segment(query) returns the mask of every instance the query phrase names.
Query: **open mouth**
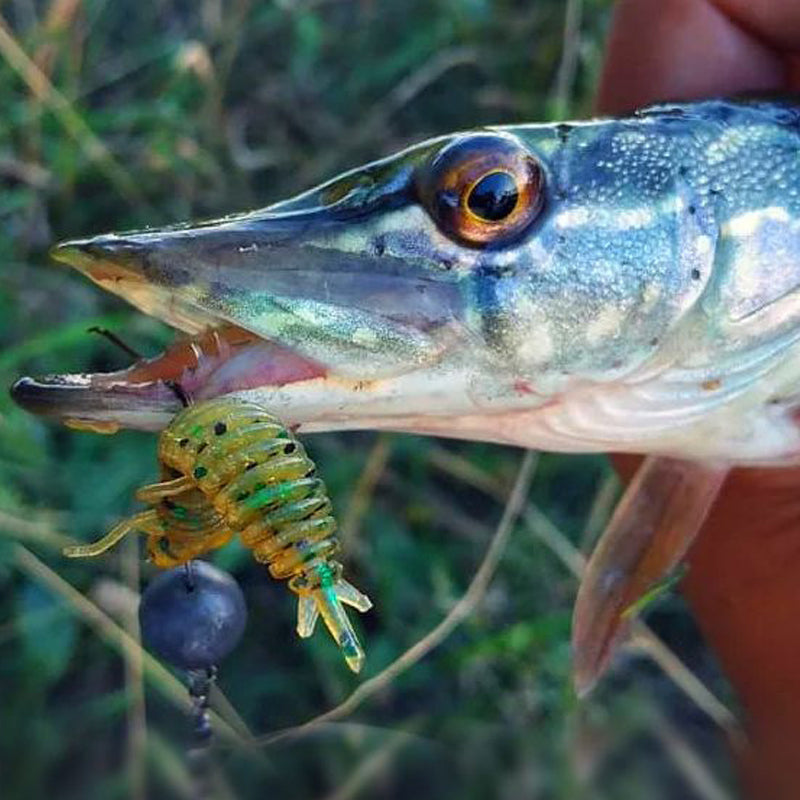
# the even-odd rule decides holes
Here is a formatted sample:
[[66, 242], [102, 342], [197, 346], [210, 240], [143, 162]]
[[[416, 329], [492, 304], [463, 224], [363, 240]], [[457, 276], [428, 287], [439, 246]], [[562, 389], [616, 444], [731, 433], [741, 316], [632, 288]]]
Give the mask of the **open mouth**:
[[52, 254], [104, 288], [183, 333], [160, 357], [136, 360], [129, 368], [111, 373], [54, 375], [20, 379], [11, 389], [13, 400], [35, 414], [56, 418], [72, 426], [110, 433], [122, 427], [156, 431], [166, 426], [186, 398], [197, 401], [231, 393], [255, 391], [299, 421], [348, 413], [345, 407], [354, 400], [363, 407], [363, 385], [423, 369], [437, 361], [444, 345], [440, 336], [456, 317], [461, 300], [456, 284], [389, 260], [282, 241], [262, 224], [248, 239], [242, 231], [229, 232], [230, 223], [215, 227], [102, 237], [59, 245]]
[[157, 357], [139, 360], [127, 369], [110, 373], [54, 375], [37, 378], [23, 377], [11, 389], [12, 396], [18, 404], [35, 414], [56, 417], [72, 427], [110, 433], [127, 426], [159, 430], [181, 407], [186, 400], [202, 400], [225, 394], [268, 386], [276, 389], [291, 383], [324, 377], [328, 370], [319, 363], [295, 353], [283, 346], [263, 339], [241, 328], [226, 324], [190, 337], [181, 337]]
[[99, 432], [123, 427], [157, 431], [165, 426], [187, 397], [199, 401], [224, 394], [253, 392], [295, 424], [342, 425], [369, 414], [403, 414], [408, 396], [430, 396], [431, 374], [454, 345], [470, 335], [464, 324], [465, 294], [459, 272], [441, 268], [418, 210], [410, 202], [408, 168], [401, 163], [382, 184], [371, 180], [368, 196], [312, 191], [277, 206], [206, 223], [99, 236], [58, 245], [51, 254], [99, 285], [185, 334], [159, 357], [137, 360], [131, 367], [114, 373], [60, 375], [20, 379], [12, 388], [13, 399], [27, 410]]

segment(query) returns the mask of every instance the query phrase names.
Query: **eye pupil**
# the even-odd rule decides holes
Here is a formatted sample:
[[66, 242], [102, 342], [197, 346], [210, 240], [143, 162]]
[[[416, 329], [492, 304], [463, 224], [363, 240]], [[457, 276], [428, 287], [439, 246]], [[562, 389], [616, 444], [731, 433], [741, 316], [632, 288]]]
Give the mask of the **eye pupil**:
[[515, 178], [507, 172], [494, 172], [486, 176], [477, 182], [471, 190], [466, 202], [469, 209], [474, 215], [483, 220], [491, 222], [498, 222], [508, 217], [517, 205], [518, 197], [518, 191]]

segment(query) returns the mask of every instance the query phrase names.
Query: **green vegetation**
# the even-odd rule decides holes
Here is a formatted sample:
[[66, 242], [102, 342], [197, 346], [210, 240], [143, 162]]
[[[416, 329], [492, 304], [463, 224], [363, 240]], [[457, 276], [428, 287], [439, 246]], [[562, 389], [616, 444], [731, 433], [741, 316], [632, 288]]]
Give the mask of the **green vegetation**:
[[[490, 122], [520, 122], [589, 113], [610, 3], [549, 0], [248, 0], [142, 3], [101, 0], [12, 0], [0, 8], [0, 328], [0, 383], [7, 386], [21, 374], [121, 367], [126, 356], [85, 330], [94, 324], [112, 328], [142, 352], [156, 353], [173, 333], [48, 260], [47, 247], [62, 238], [208, 216], [264, 205], [344, 169], [424, 137]], [[723, 736], [710, 717], [645, 656], [629, 654], [589, 701], [579, 704], [570, 689], [569, 622], [576, 581], [564, 562], [571, 544], [586, 553], [610, 508], [615, 481], [604, 458], [542, 455], [523, 506], [485, 595], [473, 588], [474, 608], [459, 604], [488, 549], [523, 454], [510, 448], [358, 433], [307, 438], [343, 523], [348, 575], [372, 597], [376, 609], [356, 621], [368, 652], [365, 675], [353, 677], [324, 633], [302, 642], [293, 634], [295, 599], [235, 544], [218, 553], [217, 564], [237, 574], [251, 612], [244, 642], [222, 667], [219, 732], [230, 795], [241, 798], [591, 798], [668, 800], [729, 797], [731, 779]], [[71, 431], [31, 418], [2, 398], [0, 416], [0, 793], [5, 800], [181, 797], [185, 784], [181, 679], [136, 648], [135, 594], [154, 569], [140, 563], [140, 541], [95, 561], [68, 561], [59, 555], [65, 542], [94, 540], [136, 507], [132, 491], [155, 476], [154, 436], [128, 432], [109, 437]], [[242, 747], [243, 725], [257, 737], [295, 726], [341, 703], [455, 611], [465, 618], [442, 643], [410, 668], [386, 679], [350, 713], [287, 738]], [[677, 597], [661, 598], [649, 619], [684, 661], [718, 695], [727, 692]]]

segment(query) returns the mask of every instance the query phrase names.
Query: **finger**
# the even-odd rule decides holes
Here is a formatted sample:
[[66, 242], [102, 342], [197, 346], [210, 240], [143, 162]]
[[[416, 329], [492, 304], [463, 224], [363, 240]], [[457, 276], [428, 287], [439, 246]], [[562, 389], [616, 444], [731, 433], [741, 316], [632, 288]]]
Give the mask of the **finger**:
[[743, 28], [776, 48], [792, 51], [800, 50], [800, 3], [793, 0], [713, 0], [715, 5]]
[[602, 112], [619, 113], [657, 100], [683, 100], [748, 91], [778, 90], [785, 85], [787, 68], [783, 58], [735, 23], [719, 9], [706, 0], [621, 0], [616, 8], [597, 103]]
[[798, 723], [800, 708], [800, 628], [797, 624], [800, 557], [797, 534], [800, 529], [800, 499], [797, 492], [800, 470], [792, 469], [737, 470], [732, 474], [724, 496], [711, 513], [709, 520], [689, 556], [689, 569], [682, 588], [705, 636], [734, 686], [746, 715], [749, 743], [743, 764], [754, 797], [784, 800], [800, 797]]

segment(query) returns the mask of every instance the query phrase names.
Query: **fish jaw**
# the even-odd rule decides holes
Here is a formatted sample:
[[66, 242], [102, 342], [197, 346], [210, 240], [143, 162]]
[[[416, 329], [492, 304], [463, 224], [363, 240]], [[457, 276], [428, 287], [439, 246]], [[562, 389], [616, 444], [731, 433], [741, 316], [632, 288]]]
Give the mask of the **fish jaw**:
[[54, 375], [36, 379], [25, 377], [16, 382], [10, 391], [16, 402], [33, 413], [59, 418], [72, 427], [88, 429], [103, 433], [112, 433], [122, 427], [156, 431], [166, 426], [187, 400], [200, 400], [264, 385], [280, 386], [293, 382], [301, 382], [325, 375], [325, 367], [232, 325], [208, 330], [197, 336], [180, 338], [158, 357], [138, 361], [129, 368], [109, 373]]

